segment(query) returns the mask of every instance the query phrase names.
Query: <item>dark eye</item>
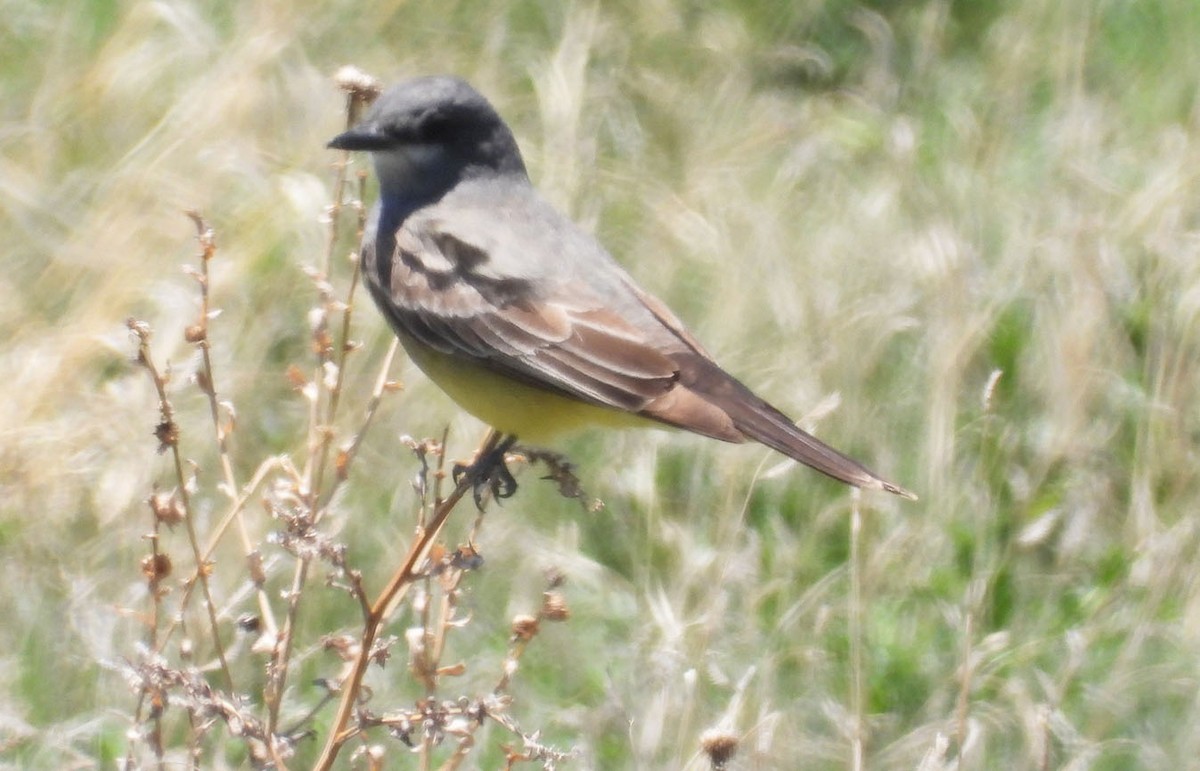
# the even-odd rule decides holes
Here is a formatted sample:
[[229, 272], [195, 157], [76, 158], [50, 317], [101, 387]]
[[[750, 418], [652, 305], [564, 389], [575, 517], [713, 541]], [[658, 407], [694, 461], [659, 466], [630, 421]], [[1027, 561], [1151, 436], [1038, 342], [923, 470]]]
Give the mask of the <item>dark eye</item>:
[[418, 117], [414, 124], [416, 141], [435, 143], [446, 141], [452, 138], [454, 127], [453, 117], [441, 110], [430, 110]]

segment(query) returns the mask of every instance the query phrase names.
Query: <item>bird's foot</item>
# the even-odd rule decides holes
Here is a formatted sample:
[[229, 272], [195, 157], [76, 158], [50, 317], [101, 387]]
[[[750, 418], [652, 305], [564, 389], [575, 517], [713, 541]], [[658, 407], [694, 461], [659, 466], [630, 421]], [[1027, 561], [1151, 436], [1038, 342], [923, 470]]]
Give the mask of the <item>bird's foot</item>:
[[514, 496], [518, 486], [516, 481], [506, 464], [506, 455], [516, 441], [516, 436], [510, 436], [505, 438], [491, 449], [483, 453], [470, 464], [455, 464], [452, 469], [452, 477], [456, 485], [466, 478], [471, 485], [474, 502], [479, 510], [483, 510], [483, 495], [488, 492], [499, 501]]

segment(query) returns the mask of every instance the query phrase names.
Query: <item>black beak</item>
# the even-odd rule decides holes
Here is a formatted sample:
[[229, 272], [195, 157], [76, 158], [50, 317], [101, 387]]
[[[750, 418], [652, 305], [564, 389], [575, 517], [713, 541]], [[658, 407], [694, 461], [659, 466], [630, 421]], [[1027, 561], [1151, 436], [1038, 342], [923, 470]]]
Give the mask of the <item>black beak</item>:
[[394, 147], [398, 144], [396, 138], [379, 131], [375, 126], [363, 123], [339, 135], [328, 142], [327, 147], [350, 151], [377, 151], [384, 150]]

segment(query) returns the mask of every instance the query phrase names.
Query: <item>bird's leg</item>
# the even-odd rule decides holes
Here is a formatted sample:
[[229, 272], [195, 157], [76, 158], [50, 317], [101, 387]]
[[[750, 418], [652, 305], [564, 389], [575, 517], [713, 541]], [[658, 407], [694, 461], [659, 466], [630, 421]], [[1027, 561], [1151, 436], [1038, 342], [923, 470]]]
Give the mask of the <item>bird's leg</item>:
[[471, 481], [473, 497], [477, 507], [482, 510], [482, 498], [485, 490], [490, 490], [494, 498], [501, 500], [511, 497], [517, 491], [517, 482], [506, 466], [505, 457], [516, 441], [516, 435], [509, 435], [503, 437], [496, 443], [482, 452], [471, 465], [455, 464], [452, 470], [452, 477], [457, 485], [465, 475]]

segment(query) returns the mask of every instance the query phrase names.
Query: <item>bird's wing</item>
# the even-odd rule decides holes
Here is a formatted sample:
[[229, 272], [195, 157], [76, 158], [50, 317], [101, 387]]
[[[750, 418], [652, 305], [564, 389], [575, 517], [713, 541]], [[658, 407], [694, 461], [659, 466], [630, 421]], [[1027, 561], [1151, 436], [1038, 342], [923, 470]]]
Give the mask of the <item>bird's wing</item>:
[[[396, 234], [395, 249], [382, 304], [391, 323], [404, 333], [437, 351], [464, 359], [523, 382], [596, 405], [636, 413], [728, 441], [744, 441], [724, 412], [678, 386], [679, 366], [672, 354], [686, 350], [687, 331], [658, 303], [676, 328], [671, 330], [631, 289], [633, 281], [587, 236], [558, 222], [528, 227], [490, 212], [459, 208], [451, 214], [434, 207], [411, 216]], [[554, 264], [562, 249], [597, 261], [586, 280], [565, 261]], [[529, 260], [515, 251], [521, 248], [541, 250]], [[667, 413], [653, 408], [671, 406]]]

